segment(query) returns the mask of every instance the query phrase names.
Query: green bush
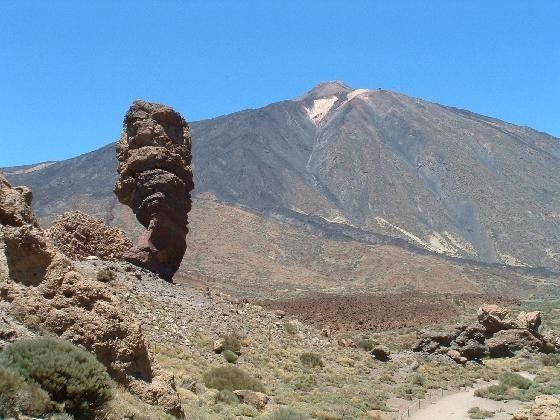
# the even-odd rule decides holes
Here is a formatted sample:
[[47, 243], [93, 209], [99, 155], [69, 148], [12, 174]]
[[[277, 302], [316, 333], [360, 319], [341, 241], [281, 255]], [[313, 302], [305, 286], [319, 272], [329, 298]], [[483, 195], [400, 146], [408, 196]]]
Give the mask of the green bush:
[[19, 374], [0, 365], [0, 418], [17, 417], [18, 413], [33, 416], [39, 416], [54, 411], [55, 407], [49, 397], [48, 393], [42, 389], [35, 383], [31, 381], [27, 381]]
[[309, 391], [316, 387], [317, 383], [315, 376], [307, 374], [297, 376], [292, 382], [294, 389], [308, 392]]
[[504, 385], [505, 387], [512, 388], [516, 388], [526, 390], [532, 385], [532, 381], [516, 373], [507, 372], [503, 374], [499, 377], [500, 384]]
[[268, 420], [308, 420], [309, 417], [294, 410], [290, 408], [284, 407], [276, 410], [268, 416]]
[[472, 419], [482, 419], [491, 418], [494, 416], [494, 412], [489, 411], [482, 409], [478, 407], [473, 407], [468, 410], [469, 417]]
[[235, 363], [238, 359], [239, 356], [237, 354], [230, 350], [224, 350], [222, 353], [223, 356], [225, 360], [229, 363]]
[[368, 338], [360, 338], [355, 341], [355, 343], [357, 347], [367, 351], [371, 351], [376, 344], [375, 342]]
[[104, 366], [91, 354], [69, 343], [59, 339], [45, 337], [23, 340], [8, 345], [0, 355], [0, 365], [8, 368], [18, 373], [28, 381], [34, 381], [43, 389], [49, 393], [51, 399], [58, 403], [64, 403], [65, 411], [80, 418], [90, 418], [93, 413], [112, 397], [111, 381]]
[[546, 354], [541, 357], [541, 361], [544, 366], [557, 366], [560, 362], [560, 354]]
[[108, 269], [103, 269], [98, 271], [97, 276], [97, 280], [106, 283], [112, 281], [115, 277], [114, 272]]
[[217, 402], [221, 402], [230, 405], [238, 404], [240, 402], [238, 397], [232, 391], [224, 389], [219, 391], [215, 398], [216, 403]]
[[410, 378], [410, 382], [415, 385], [420, 386], [424, 386], [426, 382], [425, 378], [420, 374], [417, 373], [417, 374], [412, 375]]
[[301, 354], [300, 357], [302, 364], [308, 367], [323, 367], [324, 365], [320, 355], [319, 355], [315, 353], [307, 352]]
[[258, 380], [242, 370], [234, 366], [223, 366], [225, 367], [213, 368], [203, 376], [204, 383], [208, 388], [212, 388], [220, 390], [227, 390], [231, 391], [236, 390], [250, 390], [264, 392], [264, 387]]
[[288, 321], [284, 323], [284, 328], [287, 333], [291, 335], [296, 335], [298, 332], [298, 328], [296, 324], [292, 321]]

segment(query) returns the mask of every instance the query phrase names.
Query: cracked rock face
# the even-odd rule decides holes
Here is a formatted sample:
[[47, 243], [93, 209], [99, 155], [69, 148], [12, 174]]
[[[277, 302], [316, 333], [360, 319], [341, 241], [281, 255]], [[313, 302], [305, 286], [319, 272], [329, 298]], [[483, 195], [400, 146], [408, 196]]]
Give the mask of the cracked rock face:
[[194, 188], [191, 167], [191, 143], [189, 126], [179, 114], [168, 106], [141, 101], [134, 101], [124, 118], [124, 130], [117, 144], [117, 154], [119, 179], [115, 186], [115, 192], [120, 202], [130, 207], [139, 221], [146, 229], [139, 239], [138, 244], [129, 249], [124, 255], [124, 259], [132, 263], [150, 270], [169, 282], [180, 265], [186, 249], [186, 235], [188, 231], [188, 213], [191, 208], [190, 191]]

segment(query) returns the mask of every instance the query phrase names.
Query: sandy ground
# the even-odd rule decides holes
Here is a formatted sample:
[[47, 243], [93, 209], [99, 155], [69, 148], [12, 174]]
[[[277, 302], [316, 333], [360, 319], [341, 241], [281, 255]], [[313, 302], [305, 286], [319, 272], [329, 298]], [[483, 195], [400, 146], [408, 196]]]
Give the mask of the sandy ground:
[[417, 411], [409, 417], [412, 420], [470, 420], [469, 416], [467, 413], [470, 408], [475, 407], [495, 412], [493, 420], [509, 420], [513, 414], [522, 403], [518, 401], [496, 401], [475, 397], [474, 392], [476, 388], [487, 386], [489, 384], [481, 384], [475, 388], [471, 388], [448, 395]]

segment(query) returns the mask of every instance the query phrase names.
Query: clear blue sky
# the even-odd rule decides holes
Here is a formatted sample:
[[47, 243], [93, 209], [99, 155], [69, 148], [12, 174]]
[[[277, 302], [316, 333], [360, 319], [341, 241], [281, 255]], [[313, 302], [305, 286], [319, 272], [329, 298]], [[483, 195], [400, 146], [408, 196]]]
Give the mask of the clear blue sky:
[[560, 137], [560, 1], [513, 0], [347, 1], [312, 0], [160, 1], [124, 0], [69, 1], [53, 0], [1, 0], [0, 11], [0, 167], [72, 157], [116, 140], [121, 129], [122, 117], [132, 99], [141, 98], [175, 106], [189, 121], [204, 119], [297, 96], [321, 81], [339, 79], [354, 87], [371, 88], [381, 87], [529, 126]]

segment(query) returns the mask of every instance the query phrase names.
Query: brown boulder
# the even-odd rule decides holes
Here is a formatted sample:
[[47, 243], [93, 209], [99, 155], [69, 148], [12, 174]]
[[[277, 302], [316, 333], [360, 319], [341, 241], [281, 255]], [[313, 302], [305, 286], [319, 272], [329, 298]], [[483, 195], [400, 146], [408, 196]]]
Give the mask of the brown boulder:
[[234, 390], [234, 394], [244, 403], [252, 406], [259, 410], [264, 409], [269, 400], [269, 396], [263, 393], [249, 390]]
[[20, 227], [24, 225], [31, 225], [38, 228], [38, 222], [33, 215], [31, 210], [32, 192], [26, 187], [18, 187], [12, 188], [0, 172], [0, 225]]
[[521, 407], [512, 418], [512, 420], [560, 420], [560, 399], [550, 395], [541, 395], [536, 397], [531, 407]]
[[543, 348], [543, 342], [529, 331], [525, 329], [509, 329], [499, 331], [492, 335], [486, 342], [490, 356], [495, 357], [503, 357], [512, 356], [515, 351], [524, 350], [531, 352], [540, 352]]
[[124, 254], [132, 245], [124, 232], [117, 228], [111, 227], [107, 225], [101, 220], [78, 211], [66, 212], [55, 219], [48, 231], [48, 235], [60, 250], [67, 256], [72, 259], [81, 259], [91, 256], [96, 256], [106, 260], [121, 260]]
[[371, 352], [375, 359], [382, 361], [388, 361], [390, 358], [390, 351], [386, 346], [380, 345], [376, 345], [371, 351]]
[[498, 331], [515, 328], [519, 328], [517, 322], [513, 319], [512, 319], [508, 310], [497, 305], [484, 305], [480, 307], [477, 314], [479, 323], [486, 328], [487, 333], [494, 333]]
[[135, 100], [125, 116], [123, 132], [117, 144], [117, 152], [119, 179], [115, 186], [115, 192], [120, 202], [130, 207], [146, 230], [141, 236], [137, 245], [131, 248], [125, 253], [124, 258], [131, 263], [147, 268], [166, 280], [170, 281], [180, 264], [186, 250], [186, 239], [188, 219], [187, 215], [191, 207], [190, 191], [194, 188], [191, 167], [191, 144], [188, 124], [179, 114], [167, 106]]
[[524, 328], [529, 330], [535, 333], [539, 333], [542, 322], [541, 311], [534, 311], [532, 312], [522, 312], [518, 315], [517, 322], [520, 328]]

